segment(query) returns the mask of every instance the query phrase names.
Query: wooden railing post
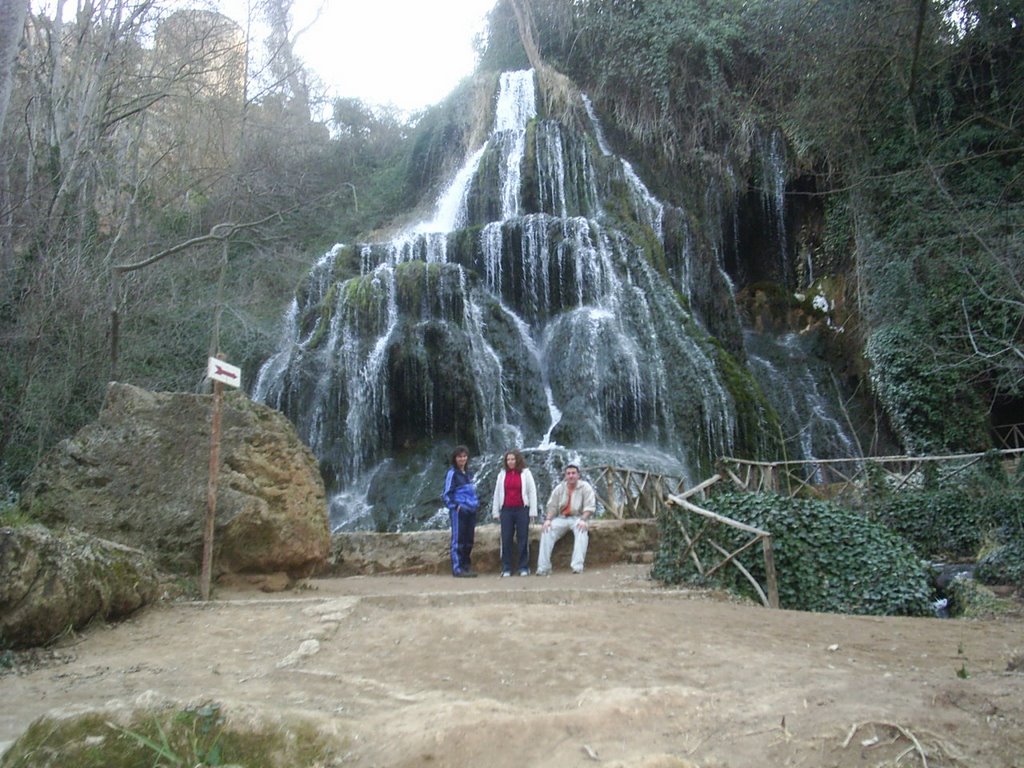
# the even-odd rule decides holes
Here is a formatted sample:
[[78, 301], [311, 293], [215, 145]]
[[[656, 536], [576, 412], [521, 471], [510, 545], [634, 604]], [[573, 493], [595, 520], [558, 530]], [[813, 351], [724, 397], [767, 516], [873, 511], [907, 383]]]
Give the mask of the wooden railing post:
[[613, 494], [612, 476], [615, 471], [612, 467], [607, 467], [605, 476], [608, 502], [611, 507], [612, 514], [618, 519], [622, 519], [622, 512]]
[[772, 549], [772, 542], [771, 535], [768, 534], [762, 537], [762, 545], [765, 568], [767, 594], [770, 607], [775, 608], [780, 608], [778, 590], [777, 578]]

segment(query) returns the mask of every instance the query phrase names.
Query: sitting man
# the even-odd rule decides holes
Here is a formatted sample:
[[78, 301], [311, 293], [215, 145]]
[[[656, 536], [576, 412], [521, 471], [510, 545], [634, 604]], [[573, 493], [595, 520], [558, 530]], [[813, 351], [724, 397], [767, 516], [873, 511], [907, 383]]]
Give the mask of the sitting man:
[[596, 512], [596, 498], [594, 489], [588, 482], [581, 480], [579, 467], [570, 463], [564, 470], [564, 480], [554, 488], [547, 502], [539, 550], [536, 574], [540, 576], [551, 575], [551, 556], [555, 543], [571, 528], [574, 535], [574, 544], [571, 566], [573, 573], [582, 573], [588, 545], [588, 520]]

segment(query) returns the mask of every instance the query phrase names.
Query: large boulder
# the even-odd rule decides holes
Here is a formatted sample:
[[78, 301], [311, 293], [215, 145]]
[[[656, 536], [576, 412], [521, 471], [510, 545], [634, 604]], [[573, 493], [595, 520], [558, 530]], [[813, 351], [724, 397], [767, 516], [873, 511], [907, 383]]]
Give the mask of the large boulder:
[[57, 535], [39, 524], [13, 528], [0, 528], [0, 647], [27, 647], [45, 644], [69, 629], [78, 629], [95, 619], [116, 620], [155, 600], [159, 589], [158, 573], [151, 558], [144, 552], [69, 529]]
[[[162, 566], [175, 571], [195, 572], [201, 560], [203, 526], [207, 508], [213, 396], [154, 392], [112, 382], [98, 420], [54, 448], [36, 468], [22, 489], [21, 506], [35, 519], [52, 527], [70, 525], [106, 539], [153, 552]], [[239, 392], [224, 395], [221, 422], [220, 460], [214, 543], [214, 574], [285, 572], [294, 577], [310, 576], [325, 561], [330, 545], [325, 489], [313, 453], [301, 443], [291, 423], [279, 412], [249, 400]]]
[[[339, 532], [332, 536], [332, 549], [327, 570], [331, 575], [346, 576], [365, 574], [443, 573], [450, 572], [450, 533], [447, 529], [403, 533]], [[624, 520], [597, 518], [591, 524], [586, 566], [596, 567], [629, 562], [651, 562], [658, 544], [659, 532], [656, 519], [634, 519]], [[482, 523], [476, 527], [472, 555], [473, 569], [483, 573], [500, 572], [500, 532], [498, 524]], [[568, 570], [574, 538], [570, 531], [555, 546], [552, 557], [552, 568]], [[530, 526], [530, 569], [535, 569], [540, 537], [540, 526]]]

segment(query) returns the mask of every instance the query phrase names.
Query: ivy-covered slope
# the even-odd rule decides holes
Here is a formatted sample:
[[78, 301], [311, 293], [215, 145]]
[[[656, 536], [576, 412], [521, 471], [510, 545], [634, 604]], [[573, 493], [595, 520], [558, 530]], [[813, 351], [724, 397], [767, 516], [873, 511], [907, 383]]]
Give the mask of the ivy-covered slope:
[[[783, 608], [821, 612], [887, 615], [929, 615], [931, 594], [925, 563], [901, 537], [879, 524], [828, 502], [788, 498], [773, 494], [725, 493], [714, 496], [703, 505], [709, 510], [732, 519], [771, 532], [780, 603]], [[691, 537], [695, 535], [695, 517], [676, 506], [661, 517], [661, 540], [652, 576], [667, 583], [700, 582], [691, 558], [682, 556], [687, 550], [680, 523], [686, 525]], [[741, 562], [761, 584], [765, 583], [764, 562], [758, 547], [739, 557]], [[721, 585], [743, 594], [750, 592], [749, 584], [733, 567], [721, 570]], [[727, 548], [738, 546], [724, 526], [718, 526], [710, 536]], [[702, 542], [696, 550], [703, 563], [714, 563], [722, 558]]]

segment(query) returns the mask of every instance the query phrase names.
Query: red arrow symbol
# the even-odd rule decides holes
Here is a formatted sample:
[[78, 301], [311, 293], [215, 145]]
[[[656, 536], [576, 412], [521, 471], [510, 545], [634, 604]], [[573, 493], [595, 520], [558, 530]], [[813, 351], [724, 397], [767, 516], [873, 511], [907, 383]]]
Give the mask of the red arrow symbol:
[[215, 366], [215, 370], [214, 375], [221, 375], [233, 379], [237, 378], [237, 375], [235, 373], [228, 371], [224, 369], [219, 366]]

